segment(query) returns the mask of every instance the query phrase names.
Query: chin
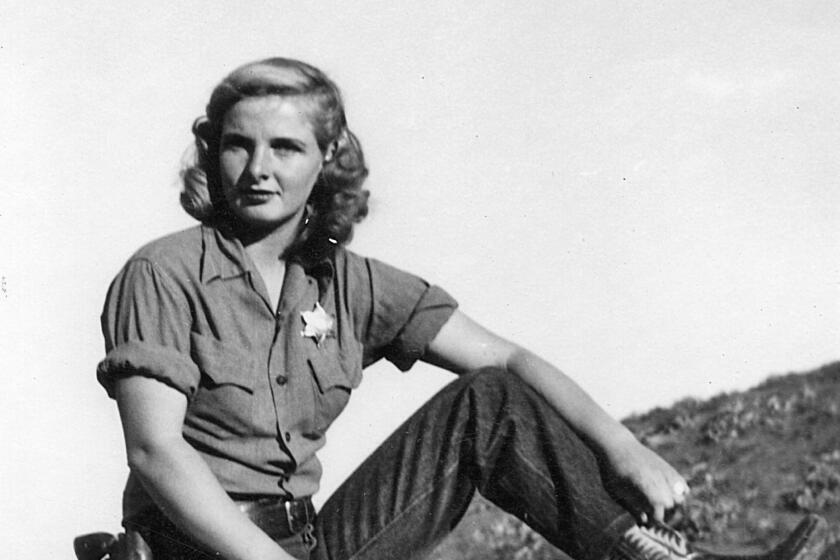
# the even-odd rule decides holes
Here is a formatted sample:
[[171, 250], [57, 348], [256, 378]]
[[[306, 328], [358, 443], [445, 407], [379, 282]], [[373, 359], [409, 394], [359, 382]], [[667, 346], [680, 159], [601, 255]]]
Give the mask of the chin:
[[244, 210], [236, 213], [236, 216], [241, 225], [253, 230], [270, 231], [281, 227], [294, 217], [290, 215], [280, 215], [273, 212], [252, 211]]

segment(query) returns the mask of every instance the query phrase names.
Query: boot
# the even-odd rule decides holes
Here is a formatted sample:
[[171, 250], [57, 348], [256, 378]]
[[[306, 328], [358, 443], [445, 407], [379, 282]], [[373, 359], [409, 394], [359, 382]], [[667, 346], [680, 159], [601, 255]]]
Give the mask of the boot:
[[663, 524], [655, 522], [643, 526], [637, 525], [628, 530], [608, 555], [607, 560], [818, 560], [828, 543], [827, 523], [822, 517], [815, 515], [807, 515], [796, 527], [785, 540], [767, 553], [751, 555], [736, 555], [716, 554], [692, 547], [680, 533]]

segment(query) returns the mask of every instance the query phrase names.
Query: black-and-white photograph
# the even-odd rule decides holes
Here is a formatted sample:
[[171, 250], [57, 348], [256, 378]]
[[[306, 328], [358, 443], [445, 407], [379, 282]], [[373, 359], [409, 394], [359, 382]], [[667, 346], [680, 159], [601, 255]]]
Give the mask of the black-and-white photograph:
[[0, 8], [0, 152], [5, 186], [0, 209], [0, 364], [7, 381], [0, 397], [3, 444], [0, 478], [4, 538], [9, 558], [106, 560], [840, 560], [840, 207], [840, 7], [831, 2], [512, 2], [164, 1], [11, 2]]

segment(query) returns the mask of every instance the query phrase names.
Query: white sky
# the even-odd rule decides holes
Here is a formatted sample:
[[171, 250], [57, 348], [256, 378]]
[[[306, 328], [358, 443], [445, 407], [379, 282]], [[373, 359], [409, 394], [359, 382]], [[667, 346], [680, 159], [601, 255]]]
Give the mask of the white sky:
[[[227, 2], [6, 2], [0, 9], [0, 156], [5, 184], [0, 207], [0, 365], [7, 381], [0, 395], [0, 431], [5, 439], [0, 467], [0, 533], [11, 556], [69, 559], [73, 535], [118, 528], [120, 492], [125, 473], [121, 435], [114, 405], [94, 381], [94, 367], [102, 355], [98, 317], [107, 284], [127, 257], [144, 242], [192, 223], [178, 208], [176, 176], [193, 118], [199, 115], [215, 82], [239, 63], [272, 55], [300, 57], [325, 69], [345, 91], [351, 126], [362, 139], [371, 167], [372, 214], [350, 247], [420, 274], [450, 291], [473, 318], [555, 361], [618, 417], [690, 395], [703, 396], [754, 385], [768, 374], [807, 369], [840, 358], [840, 162], [839, 157], [840, 10], [834, 2], [575, 3], [539, 2]], [[403, 376], [387, 365], [373, 367], [333, 434], [325, 457], [327, 491], [410, 411], [445, 382], [447, 376], [422, 366]]]

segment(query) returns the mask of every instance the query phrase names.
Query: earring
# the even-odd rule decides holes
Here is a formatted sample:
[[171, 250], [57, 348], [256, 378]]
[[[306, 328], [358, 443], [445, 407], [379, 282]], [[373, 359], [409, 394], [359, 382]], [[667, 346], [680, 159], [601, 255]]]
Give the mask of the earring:
[[339, 144], [339, 140], [335, 140], [328, 146], [327, 151], [324, 158], [324, 163], [328, 163], [332, 161], [338, 149]]

